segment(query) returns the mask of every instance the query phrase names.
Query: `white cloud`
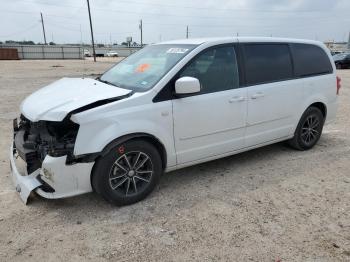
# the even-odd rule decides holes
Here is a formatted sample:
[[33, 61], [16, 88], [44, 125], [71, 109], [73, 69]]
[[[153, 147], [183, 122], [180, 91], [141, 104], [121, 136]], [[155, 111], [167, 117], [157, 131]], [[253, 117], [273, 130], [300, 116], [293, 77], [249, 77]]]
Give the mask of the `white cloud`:
[[[168, 0], [153, 0], [149, 1], [141, 0], [122, 0], [118, 1], [98, 0], [91, 1], [91, 6], [96, 42], [108, 43], [112, 40], [120, 43], [129, 35], [139, 42], [140, 36], [138, 24], [142, 17], [144, 24], [144, 42], [148, 43], [185, 37], [186, 25], [189, 25], [191, 37], [211, 36], [223, 36], [234, 35], [238, 32], [242, 35], [275, 36], [292, 37], [325, 40], [345, 40], [350, 29], [350, 0], [344, 0], [215, 0], [195, 0], [191, 1], [183, 0], [172, 1]], [[86, 4], [86, 0], [63, 0], [59, 1], [37, 0], [15, 0], [3, 2], [0, 12], [0, 40], [12, 39], [42, 41], [42, 33], [39, 21], [41, 11], [43, 12], [48, 41], [62, 42], [79, 42], [82, 36], [84, 42], [90, 42], [90, 36]]]

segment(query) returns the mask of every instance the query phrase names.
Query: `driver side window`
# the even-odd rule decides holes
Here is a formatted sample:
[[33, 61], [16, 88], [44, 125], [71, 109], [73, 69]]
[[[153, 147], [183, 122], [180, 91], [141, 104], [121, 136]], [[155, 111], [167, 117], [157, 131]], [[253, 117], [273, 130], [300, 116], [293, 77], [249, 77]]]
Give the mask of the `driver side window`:
[[188, 76], [197, 78], [201, 84], [201, 90], [200, 94], [204, 94], [223, 91], [225, 90], [234, 89], [239, 87], [238, 68], [235, 51], [233, 46], [225, 46], [219, 47], [211, 48], [207, 50], [200, 54], [196, 57], [184, 68], [180, 74], [180, 77]]

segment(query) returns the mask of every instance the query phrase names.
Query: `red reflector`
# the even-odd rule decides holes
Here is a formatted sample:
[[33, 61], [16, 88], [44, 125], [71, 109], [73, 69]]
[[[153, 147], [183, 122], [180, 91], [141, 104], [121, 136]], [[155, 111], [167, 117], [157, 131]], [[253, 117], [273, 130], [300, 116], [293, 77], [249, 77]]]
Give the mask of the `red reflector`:
[[339, 95], [339, 91], [341, 87], [341, 78], [338, 76], [336, 77], [337, 81], [337, 90], [336, 94]]

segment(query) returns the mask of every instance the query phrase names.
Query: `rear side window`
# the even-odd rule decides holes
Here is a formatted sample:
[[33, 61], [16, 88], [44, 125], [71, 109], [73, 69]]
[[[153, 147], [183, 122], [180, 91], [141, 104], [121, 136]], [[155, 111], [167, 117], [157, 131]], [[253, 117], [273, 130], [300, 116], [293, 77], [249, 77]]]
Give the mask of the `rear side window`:
[[245, 63], [245, 67], [246, 79], [247, 85], [253, 85], [272, 82], [279, 81], [287, 80], [293, 78], [293, 69], [291, 56], [288, 44], [244, 44]]
[[321, 48], [317, 46], [308, 44], [292, 44], [295, 72], [296, 77], [305, 77], [318, 75], [325, 74], [329, 74], [333, 72], [333, 69], [330, 61], [325, 51]]

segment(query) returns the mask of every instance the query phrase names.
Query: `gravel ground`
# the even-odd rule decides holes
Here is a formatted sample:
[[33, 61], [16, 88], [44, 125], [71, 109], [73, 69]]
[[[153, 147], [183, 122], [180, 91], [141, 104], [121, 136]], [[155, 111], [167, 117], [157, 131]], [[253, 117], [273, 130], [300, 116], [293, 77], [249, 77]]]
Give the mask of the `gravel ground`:
[[0, 261], [215, 261], [350, 261], [350, 104], [350, 69], [337, 72], [343, 79], [338, 117], [335, 123], [325, 128], [322, 138], [313, 150], [306, 152], [295, 151], [281, 144], [264, 147], [259, 149], [166, 174], [162, 178], [159, 187], [145, 200], [136, 204], [120, 208], [112, 206], [93, 193], [63, 200], [46, 200], [36, 196], [27, 206], [23, 205], [13, 188], [9, 168], [8, 151], [11, 141], [11, 120], [18, 115], [20, 102], [29, 94], [43, 86], [64, 76], [92, 76], [102, 72], [112, 65], [112, 60], [101, 59], [96, 63], [89, 61], [0, 61], [0, 257]]

